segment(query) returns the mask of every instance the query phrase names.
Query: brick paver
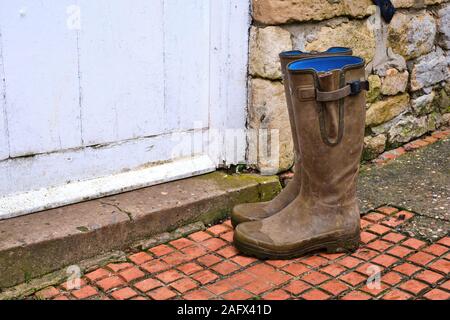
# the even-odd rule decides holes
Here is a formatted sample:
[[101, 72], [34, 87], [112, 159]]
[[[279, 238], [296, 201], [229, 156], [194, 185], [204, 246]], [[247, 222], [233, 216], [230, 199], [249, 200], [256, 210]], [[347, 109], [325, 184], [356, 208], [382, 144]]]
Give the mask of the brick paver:
[[[186, 299], [192, 300], [201, 299], [303, 299], [312, 300], [335, 299], [351, 300], [382, 299], [450, 299], [450, 237], [444, 237], [430, 243], [399, 233], [398, 228], [414, 214], [385, 206], [362, 216], [363, 241], [356, 252], [344, 254], [328, 254], [321, 252], [291, 260], [263, 261], [241, 255], [232, 245], [232, 229], [228, 221], [205, 230], [141, 252], [134, 252], [128, 256], [128, 262], [102, 266], [81, 278], [81, 287], [71, 290], [65, 283], [44, 289], [33, 296], [39, 299]], [[397, 220], [400, 212], [404, 218]], [[393, 219], [400, 222], [392, 223]]]

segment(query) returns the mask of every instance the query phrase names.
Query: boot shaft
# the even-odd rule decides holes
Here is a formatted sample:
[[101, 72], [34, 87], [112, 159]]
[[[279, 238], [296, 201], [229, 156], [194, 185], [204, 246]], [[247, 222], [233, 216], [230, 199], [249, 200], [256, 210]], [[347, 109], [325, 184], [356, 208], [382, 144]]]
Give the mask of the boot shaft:
[[304, 52], [296, 50], [283, 52], [279, 54], [280, 60], [281, 68], [285, 90], [286, 99], [293, 139], [294, 150], [295, 158], [295, 162], [297, 166], [300, 161], [300, 148], [297, 137], [296, 130], [296, 124], [294, 119], [295, 117], [292, 108], [292, 104], [291, 97], [289, 91], [289, 83], [287, 75], [287, 65], [290, 63], [301, 59], [319, 56], [344, 55], [352, 55], [352, 51], [350, 48], [342, 47], [332, 47], [325, 51], [321, 52], [313, 51], [315, 52]]
[[332, 57], [309, 58], [290, 63], [288, 67], [289, 86], [293, 105], [293, 111], [297, 127], [297, 138], [301, 146], [302, 178], [302, 188], [301, 192], [307, 194], [309, 198], [319, 199], [325, 205], [347, 205], [355, 201], [356, 189], [356, 181], [363, 144], [365, 124], [365, 92], [361, 88], [366, 89], [364, 62], [362, 58], [351, 56], [336, 56]]

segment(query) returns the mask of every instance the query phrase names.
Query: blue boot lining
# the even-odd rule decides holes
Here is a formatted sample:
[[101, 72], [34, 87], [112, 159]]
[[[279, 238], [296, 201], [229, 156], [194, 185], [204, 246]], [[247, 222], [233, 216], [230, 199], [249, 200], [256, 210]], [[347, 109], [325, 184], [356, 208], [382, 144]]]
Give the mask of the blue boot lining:
[[[327, 50], [321, 53], [341, 53], [348, 52], [350, 49], [346, 47], [332, 47]], [[298, 50], [294, 50], [292, 51], [287, 51], [282, 53], [282, 55], [289, 56], [304, 54], [307, 54], [311, 52], [305, 52]]]
[[324, 57], [320, 57], [308, 58], [300, 60], [293, 62], [288, 65], [288, 70], [293, 71], [313, 69], [317, 72], [325, 72], [338, 69], [341, 69], [348, 66], [360, 64], [364, 62], [364, 59], [354, 56], [328, 56]]

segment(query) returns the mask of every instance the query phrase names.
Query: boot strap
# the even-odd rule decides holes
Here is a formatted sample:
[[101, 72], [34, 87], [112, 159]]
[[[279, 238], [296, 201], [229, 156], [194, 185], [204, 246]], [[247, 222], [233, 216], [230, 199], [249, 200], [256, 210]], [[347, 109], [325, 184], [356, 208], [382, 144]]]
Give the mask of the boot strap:
[[[334, 91], [324, 92], [316, 89], [316, 99], [318, 103], [319, 107], [318, 113], [319, 113], [320, 132], [322, 137], [322, 141], [328, 146], [333, 147], [337, 145], [342, 141], [344, 130], [344, 97], [351, 96], [359, 94], [363, 90], [369, 91], [369, 83], [366, 79], [366, 81], [357, 80], [349, 83], [340, 89]], [[336, 141], [330, 141], [325, 128], [325, 117], [324, 113], [325, 103], [331, 101], [338, 101], [339, 114], [338, 133]], [[341, 83], [344, 82], [344, 76], [342, 73], [341, 78]]]
[[[294, 93], [299, 100], [317, 100], [321, 136], [324, 143], [331, 147], [338, 145], [341, 141], [343, 137], [344, 125], [344, 99], [348, 96], [353, 96], [358, 94], [363, 90], [369, 91], [369, 82], [366, 80], [358, 80], [350, 82], [346, 84], [344, 74], [341, 74], [341, 88], [333, 91], [321, 91], [317, 78], [315, 87], [310, 85], [297, 87]], [[336, 141], [331, 141], [328, 136], [325, 127], [325, 117], [324, 113], [325, 103], [332, 101], [338, 101], [339, 114], [338, 133]]]
[[349, 83], [344, 87], [337, 90], [331, 91], [324, 91], [316, 90], [316, 100], [320, 102], [327, 102], [339, 100], [345, 98], [345, 97], [359, 94], [363, 90], [369, 91], [369, 84], [367, 80], [363, 81], [358, 80]]

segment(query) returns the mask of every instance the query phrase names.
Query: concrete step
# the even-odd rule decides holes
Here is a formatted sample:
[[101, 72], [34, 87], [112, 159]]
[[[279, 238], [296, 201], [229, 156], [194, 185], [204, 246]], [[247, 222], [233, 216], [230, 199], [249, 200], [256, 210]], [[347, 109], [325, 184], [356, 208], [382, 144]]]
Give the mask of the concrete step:
[[281, 187], [277, 176], [267, 177], [252, 174], [228, 175], [221, 171], [209, 174], [150, 187], [117, 195], [54, 209], [6, 220], [0, 221], [0, 288], [7, 288], [65, 267], [85, 259], [114, 250], [124, 249], [143, 239], [178, 228], [185, 225], [199, 221], [209, 224], [226, 217], [235, 204], [270, 200], [280, 191]]

